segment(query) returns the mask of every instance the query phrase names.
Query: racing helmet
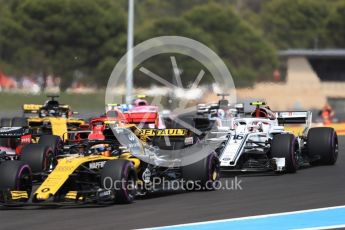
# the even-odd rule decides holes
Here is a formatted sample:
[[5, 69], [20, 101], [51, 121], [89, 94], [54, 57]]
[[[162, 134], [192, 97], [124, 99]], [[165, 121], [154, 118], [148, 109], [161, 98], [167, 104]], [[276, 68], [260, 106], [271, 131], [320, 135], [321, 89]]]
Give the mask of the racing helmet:
[[133, 101], [133, 105], [137, 107], [142, 106], [148, 106], [149, 105], [147, 101], [143, 99], [136, 99]]
[[97, 153], [98, 151], [100, 155], [108, 157], [111, 156], [111, 151], [107, 150], [107, 147], [110, 145], [108, 144], [98, 144], [93, 146], [89, 149], [93, 149], [97, 151]]
[[59, 102], [55, 100], [47, 100], [44, 104], [43, 108], [44, 107], [47, 109], [54, 109], [59, 108]]
[[268, 113], [267, 113], [266, 109], [262, 108], [257, 108], [253, 111], [255, 112], [252, 112], [251, 116], [253, 117], [262, 118], [266, 118], [268, 117]]
[[274, 113], [274, 111], [273, 113], [269, 106], [265, 106], [267, 107], [260, 107], [255, 109], [253, 113], [252, 111], [252, 117], [267, 118], [268, 118], [272, 120], [276, 119], [276, 117]]
[[217, 113], [217, 117], [223, 119], [225, 118], [225, 111], [222, 109], [218, 109]]

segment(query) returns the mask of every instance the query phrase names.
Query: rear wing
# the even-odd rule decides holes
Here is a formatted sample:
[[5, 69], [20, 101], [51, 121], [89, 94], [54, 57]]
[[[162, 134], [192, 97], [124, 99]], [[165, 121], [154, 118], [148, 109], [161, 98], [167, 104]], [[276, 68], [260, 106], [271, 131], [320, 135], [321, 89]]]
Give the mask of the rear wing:
[[238, 103], [233, 105], [229, 105], [227, 100], [220, 100], [218, 104], [212, 103], [214, 104], [198, 104], [197, 107], [197, 115], [202, 115], [204, 116], [209, 115], [213, 116], [212, 115], [216, 116], [219, 109], [220, 110], [227, 111], [233, 115], [236, 116], [242, 114], [244, 114], [244, 104], [242, 103]]
[[293, 111], [285, 112], [287, 111], [282, 111], [280, 112], [276, 112], [276, 116], [278, 120], [278, 123], [282, 125], [287, 124], [306, 124], [306, 126], [310, 126], [311, 125], [312, 117], [312, 112], [310, 111]]
[[0, 138], [12, 138], [21, 137], [27, 134], [31, 134], [29, 130], [25, 128], [19, 127], [4, 127], [0, 128]]
[[[30, 114], [32, 116], [36, 116], [36, 114], [39, 114], [41, 110], [45, 108], [44, 105], [38, 104], [24, 104], [22, 108], [23, 108], [23, 111], [24, 115], [28, 115], [30, 118]], [[67, 117], [69, 117], [71, 109], [69, 105], [61, 104], [59, 104], [58, 107], [55, 108], [55, 110], [58, 110]], [[73, 114], [78, 114], [77, 112], [73, 112]]]
[[157, 120], [158, 116], [158, 112], [146, 111], [140, 111], [136, 112], [134, 111], [132, 112], [128, 112], [124, 113], [124, 115], [128, 123], [136, 123], [134, 124], [141, 123], [155, 123]]
[[38, 112], [43, 106], [44, 105], [36, 104], [24, 104], [23, 107], [23, 112], [26, 114], [34, 114], [38, 113]]
[[206, 115], [214, 113], [216, 113], [219, 108], [219, 105], [215, 103], [211, 103], [213, 104], [198, 104], [197, 107], [197, 114], [200, 115]]

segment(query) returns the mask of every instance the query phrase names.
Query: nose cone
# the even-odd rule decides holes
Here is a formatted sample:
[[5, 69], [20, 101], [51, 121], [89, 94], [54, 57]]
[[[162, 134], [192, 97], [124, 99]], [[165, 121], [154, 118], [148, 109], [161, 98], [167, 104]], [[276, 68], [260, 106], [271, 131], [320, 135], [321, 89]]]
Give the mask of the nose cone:
[[41, 193], [36, 193], [35, 196], [36, 200], [39, 201], [44, 201], [49, 199], [52, 195], [51, 193], [45, 192], [39, 192]]

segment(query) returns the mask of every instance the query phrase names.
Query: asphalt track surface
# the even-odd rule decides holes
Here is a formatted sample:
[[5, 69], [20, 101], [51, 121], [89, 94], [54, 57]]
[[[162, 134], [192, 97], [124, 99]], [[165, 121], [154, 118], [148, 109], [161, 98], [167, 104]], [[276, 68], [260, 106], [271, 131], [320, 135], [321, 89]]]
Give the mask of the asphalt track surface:
[[[1, 208], [0, 213], [0, 229], [28, 229], [43, 230], [80, 229], [127, 229], [151, 227], [187, 223], [230, 218], [318, 208], [341, 205], [345, 205], [345, 137], [340, 137], [340, 151], [338, 161], [335, 166], [323, 166], [301, 169], [296, 174], [276, 175], [240, 175], [242, 190], [220, 190], [212, 192], [184, 192], [157, 194], [151, 198], [140, 199], [129, 205], [116, 205], [105, 207], [78, 207], [68, 208], [64, 207], [54, 208], [21, 208], [11, 209]], [[224, 175], [222, 182], [234, 180], [234, 175]]]

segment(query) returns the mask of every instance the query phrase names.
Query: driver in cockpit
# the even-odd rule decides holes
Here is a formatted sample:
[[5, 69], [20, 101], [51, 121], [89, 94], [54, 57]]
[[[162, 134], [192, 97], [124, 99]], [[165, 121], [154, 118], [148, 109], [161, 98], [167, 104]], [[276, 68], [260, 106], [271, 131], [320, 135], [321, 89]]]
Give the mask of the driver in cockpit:
[[276, 119], [276, 117], [274, 113], [274, 111], [273, 113], [269, 106], [264, 106], [266, 107], [256, 107], [256, 108], [251, 114], [252, 117], [261, 118], [268, 118], [272, 120]]

